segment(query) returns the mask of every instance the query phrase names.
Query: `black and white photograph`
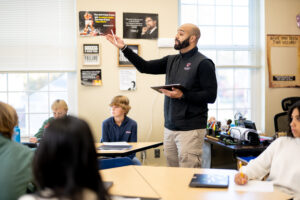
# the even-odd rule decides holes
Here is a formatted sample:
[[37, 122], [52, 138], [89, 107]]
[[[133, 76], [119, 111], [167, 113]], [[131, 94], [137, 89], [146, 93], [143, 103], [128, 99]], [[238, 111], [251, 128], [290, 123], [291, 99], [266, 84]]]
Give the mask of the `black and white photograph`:
[[[118, 53], [118, 65], [122, 67], [126, 67], [133, 66], [131, 62], [126, 58], [121, 50], [119, 50]], [[139, 55], [140, 53], [140, 49], [138, 44], [128, 44], [128, 46], [127, 44], [128, 48], [132, 49], [133, 51]]]

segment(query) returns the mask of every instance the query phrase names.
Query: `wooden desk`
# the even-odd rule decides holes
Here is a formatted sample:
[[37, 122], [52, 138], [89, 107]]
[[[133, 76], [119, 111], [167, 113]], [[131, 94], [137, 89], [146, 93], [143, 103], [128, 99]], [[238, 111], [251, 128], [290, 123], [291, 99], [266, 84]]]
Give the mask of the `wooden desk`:
[[[121, 150], [117, 151], [107, 150], [102, 150], [96, 149], [98, 157], [99, 156], [107, 156], [112, 157], [127, 156], [133, 153], [140, 152], [138, 151], [143, 151], [151, 148], [155, 148], [159, 146], [163, 145], [163, 142], [138, 142], [136, 143], [127, 143], [133, 146], [132, 147], [132, 148], [128, 150]], [[100, 143], [96, 143], [96, 148], [100, 147], [100, 146], [104, 144]]]
[[99, 171], [104, 181], [113, 181], [113, 186], [109, 189], [109, 193], [113, 195], [125, 196], [134, 197], [155, 198], [160, 198], [159, 196], [145, 180], [134, 167], [130, 166], [125, 166], [127, 167], [122, 167], [103, 170]]
[[[231, 200], [249, 199], [262, 200], [268, 199], [277, 200], [288, 199], [290, 196], [281, 192], [274, 187], [274, 192], [238, 192], [233, 189], [235, 170], [204, 169], [194, 168], [159, 167], [145, 166], [127, 166], [125, 167], [110, 169], [101, 171], [104, 181], [113, 181], [114, 183], [109, 192], [114, 195], [122, 195], [133, 196], [150, 197], [155, 198], [159, 197], [164, 200], [192, 200], [196, 199], [211, 200], [219, 199], [226, 200], [226, 199]], [[230, 176], [230, 184], [228, 189], [204, 188], [191, 188], [188, 186], [194, 173], [203, 173], [226, 174]], [[148, 183], [148, 187], [144, 185]], [[144, 182], [139, 177], [143, 178]]]
[[261, 145], [263, 144], [252, 146], [254, 145], [227, 145], [219, 141], [217, 141], [207, 137], [205, 137], [205, 142], [211, 144], [211, 168], [219, 168], [236, 169], [236, 157], [239, 156], [257, 156], [267, 148], [267, 146]]

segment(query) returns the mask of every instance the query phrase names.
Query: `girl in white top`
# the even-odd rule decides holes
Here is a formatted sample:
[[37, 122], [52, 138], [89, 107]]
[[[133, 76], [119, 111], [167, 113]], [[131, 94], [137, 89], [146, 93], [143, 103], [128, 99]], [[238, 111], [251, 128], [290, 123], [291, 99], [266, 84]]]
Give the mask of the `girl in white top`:
[[247, 183], [249, 179], [258, 179], [260, 180], [269, 173], [267, 180], [269, 181], [273, 181], [274, 185], [279, 187], [283, 191], [292, 195], [297, 198], [294, 199], [300, 199], [300, 160], [298, 156], [300, 155], [300, 102], [296, 102], [290, 109], [288, 116], [290, 122], [290, 126], [291, 132], [287, 135], [290, 137], [281, 137], [272, 142], [268, 148], [255, 159], [249, 162], [248, 166], [243, 166], [240, 170], [240, 172], [236, 174], [235, 179], [235, 184], [243, 185]]

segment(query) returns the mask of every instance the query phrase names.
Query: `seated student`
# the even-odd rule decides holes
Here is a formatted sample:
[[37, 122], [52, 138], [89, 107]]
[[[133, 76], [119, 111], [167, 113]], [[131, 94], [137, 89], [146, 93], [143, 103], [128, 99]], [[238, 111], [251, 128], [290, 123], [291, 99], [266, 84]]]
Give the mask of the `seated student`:
[[62, 117], [66, 115], [67, 115], [68, 109], [68, 107], [65, 101], [64, 100], [56, 99], [52, 104], [51, 108], [53, 112], [53, 117], [51, 117], [44, 121], [42, 126], [34, 136], [35, 137], [31, 137], [29, 141], [33, 143], [37, 143], [43, 136], [44, 130], [48, 127], [50, 122], [55, 119], [58, 118]]
[[33, 180], [31, 167], [33, 155], [33, 152], [27, 147], [11, 140], [12, 136], [14, 132], [14, 128], [18, 123], [18, 117], [15, 109], [6, 103], [0, 102], [0, 200], [16, 200], [20, 196], [26, 193], [27, 189], [35, 189], [31, 183]]
[[[117, 142], [121, 141], [130, 142], [137, 142], [137, 125], [136, 121], [133, 120], [127, 116], [128, 113], [131, 108], [129, 104], [129, 100], [126, 96], [122, 96], [120, 95], [113, 98], [110, 104], [112, 117], [109, 118], [103, 121], [102, 126], [102, 135], [101, 142]], [[133, 154], [129, 156], [135, 164], [140, 165], [141, 165], [140, 161], [135, 157], [135, 154]]]
[[241, 168], [240, 173], [236, 174], [235, 179], [235, 183], [242, 185], [246, 184], [249, 179], [261, 179], [269, 173], [267, 180], [273, 181], [275, 186], [279, 186], [279, 188], [288, 193], [300, 198], [300, 161], [298, 157], [300, 153], [300, 102], [296, 102], [290, 109], [288, 116], [290, 123], [291, 132], [289, 134], [290, 137], [280, 137], [270, 144], [270, 146], [255, 159], [250, 161], [248, 165]]
[[39, 190], [36, 194], [23, 196], [19, 200], [56, 200], [60, 199], [73, 200], [104, 200], [109, 199], [108, 193], [105, 189], [100, 175], [98, 169], [97, 157], [93, 137], [89, 125], [84, 121], [75, 117], [69, 116], [65, 116], [65, 117], [57, 119], [51, 122], [49, 126], [45, 131], [43, 139], [36, 151], [33, 163], [33, 170], [35, 181]]

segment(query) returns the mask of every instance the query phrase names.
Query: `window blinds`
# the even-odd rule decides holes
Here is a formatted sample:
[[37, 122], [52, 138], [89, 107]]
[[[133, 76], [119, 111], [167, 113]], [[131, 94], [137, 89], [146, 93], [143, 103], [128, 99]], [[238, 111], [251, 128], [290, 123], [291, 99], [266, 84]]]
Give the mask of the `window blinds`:
[[2, 0], [0, 4], [0, 71], [75, 71], [76, 55], [75, 15], [75, 0]]

